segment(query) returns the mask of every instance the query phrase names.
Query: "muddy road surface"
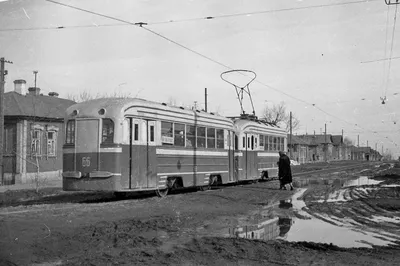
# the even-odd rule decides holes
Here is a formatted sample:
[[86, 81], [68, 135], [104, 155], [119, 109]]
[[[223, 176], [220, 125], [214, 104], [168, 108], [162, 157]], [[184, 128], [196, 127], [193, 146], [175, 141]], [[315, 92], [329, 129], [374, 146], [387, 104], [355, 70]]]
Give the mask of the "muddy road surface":
[[226, 186], [206, 191], [183, 190], [161, 199], [149, 194], [131, 195], [122, 201], [107, 193], [72, 193], [53, 189], [38, 195], [25, 191], [9, 191], [0, 195], [0, 265], [400, 265], [400, 166], [393, 163], [363, 163], [337, 162], [339, 163], [293, 166], [295, 191], [280, 191], [277, 181], [262, 182], [235, 186]]

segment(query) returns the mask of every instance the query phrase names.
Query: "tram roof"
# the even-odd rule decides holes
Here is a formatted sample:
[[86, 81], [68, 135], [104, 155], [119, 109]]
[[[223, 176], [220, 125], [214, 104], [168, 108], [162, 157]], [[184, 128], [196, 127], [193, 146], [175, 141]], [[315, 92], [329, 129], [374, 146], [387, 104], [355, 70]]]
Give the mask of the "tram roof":
[[[172, 114], [175, 118], [180, 117], [183, 119], [192, 120], [196, 117], [200, 122], [203, 118], [204, 121], [218, 121], [231, 126], [233, 123], [231, 119], [215, 114], [197, 110], [196, 111], [188, 108], [174, 106], [170, 106], [164, 103], [155, 102], [139, 98], [101, 98], [80, 103], [73, 105], [67, 109], [67, 118], [79, 118], [100, 117], [104, 117], [98, 113], [100, 109], [105, 109], [106, 113], [105, 117], [109, 117], [122, 118], [126, 115], [142, 116], [145, 112], [150, 118], [150, 114], [156, 118], [167, 117]], [[78, 111], [77, 115], [72, 115], [74, 110]]]
[[254, 121], [254, 120], [238, 118], [234, 120], [235, 128], [236, 126], [237, 130], [242, 131], [247, 133], [251, 132], [263, 134], [286, 134], [286, 130], [283, 129], [273, 125], [269, 125], [261, 121]]

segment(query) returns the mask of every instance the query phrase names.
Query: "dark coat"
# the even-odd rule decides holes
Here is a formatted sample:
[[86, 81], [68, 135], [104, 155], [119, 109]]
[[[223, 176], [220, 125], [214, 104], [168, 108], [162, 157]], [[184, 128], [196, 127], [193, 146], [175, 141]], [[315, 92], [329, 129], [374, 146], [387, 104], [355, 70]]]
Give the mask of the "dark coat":
[[283, 184], [291, 183], [292, 181], [292, 176], [290, 164], [290, 160], [288, 156], [286, 155], [281, 155], [278, 162], [279, 170], [278, 175], [281, 180]]

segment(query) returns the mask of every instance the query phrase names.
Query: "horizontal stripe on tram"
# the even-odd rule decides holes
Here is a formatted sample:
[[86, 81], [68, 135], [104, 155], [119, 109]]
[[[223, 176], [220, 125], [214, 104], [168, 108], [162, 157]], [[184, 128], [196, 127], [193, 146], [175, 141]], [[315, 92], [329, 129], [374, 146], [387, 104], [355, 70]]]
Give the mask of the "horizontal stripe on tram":
[[268, 152], [258, 152], [257, 155], [259, 157], [279, 157], [279, 154], [278, 153]]
[[191, 150], [182, 150], [162, 149], [156, 149], [156, 154], [159, 155], [184, 155], [195, 156], [193, 155], [200, 156], [228, 156], [228, 152], [226, 151], [201, 151], [195, 150], [197, 151]]
[[[120, 147], [111, 147], [109, 148], [100, 148], [99, 151], [101, 153], [122, 153], [122, 148]], [[67, 148], [69, 149], [64, 148], [63, 151], [64, 154], [74, 154], [75, 152], [75, 148]], [[98, 152], [92, 151], [84, 151], [81, 149], [79, 150], [81, 151], [76, 153], [96, 153]]]
[[279, 168], [275, 167], [272, 167], [274, 168], [258, 168], [259, 172], [261, 170], [274, 170]]
[[207, 172], [183, 172], [167, 173], [157, 173], [158, 176], [163, 175], [183, 175], [200, 174], [215, 174], [224, 173], [228, 173], [228, 171], [211, 171]]

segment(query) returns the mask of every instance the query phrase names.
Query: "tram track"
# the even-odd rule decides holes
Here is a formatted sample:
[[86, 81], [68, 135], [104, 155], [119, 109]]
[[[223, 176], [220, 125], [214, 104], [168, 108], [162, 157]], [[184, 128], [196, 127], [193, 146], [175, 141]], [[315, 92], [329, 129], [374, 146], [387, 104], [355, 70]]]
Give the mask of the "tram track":
[[[155, 199], [146, 195], [136, 195], [134, 193], [126, 199], [119, 200], [116, 198], [110, 198], [110, 196], [103, 193], [96, 194], [91, 192], [90, 196], [91, 198], [87, 198], [80, 200], [78, 199], [82, 197], [82, 193], [75, 194], [71, 194], [71, 197], [63, 197], [64, 202], [58, 198], [58, 195], [53, 195], [32, 201], [23, 201], [12, 204], [8, 206], [1, 207], [0, 216], [47, 211], [49, 210], [54, 211], [58, 211], [81, 208], [86, 206], [101, 207], [121, 203], [128, 201], [131, 203], [136, 200], [145, 201], [149, 199]], [[354, 164], [315, 170], [300, 172], [296, 172], [296, 166], [292, 168], [294, 169], [293, 178], [300, 178], [308, 175], [323, 174], [333, 172], [355, 169], [367, 165], [371, 165], [371, 162], [363, 162]], [[254, 180], [246, 182], [233, 183], [214, 186], [212, 186], [209, 192], [226, 188], [234, 187], [236, 186], [241, 187], [246, 186], [243, 188], [253, 185], [252, 190], [257, 189], [258, 188], [253, 186], [259, 181], [262, 183], [267, 182], [276, 182], [277, 178], [266, 180]], [[184, 194], [184, 191], [189, 189], [179, 189], [172, 194]], [[30, 206], [34, 207], [30, 209], [25, 209]], [[69, 204], [66, 206], [59, 206], [63, 204]], [[79, 198], [75, 201], [74, 196]], [[54, 205], [53, 209], [48, 207]], [[18, 208], [25, 208], [22, 210], [18, 210]]]

